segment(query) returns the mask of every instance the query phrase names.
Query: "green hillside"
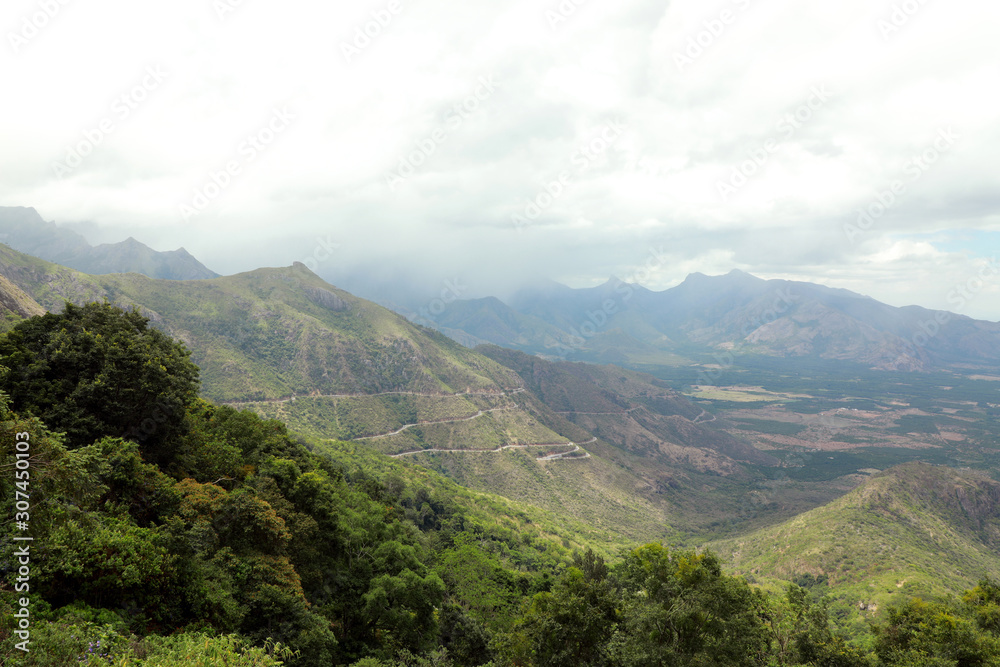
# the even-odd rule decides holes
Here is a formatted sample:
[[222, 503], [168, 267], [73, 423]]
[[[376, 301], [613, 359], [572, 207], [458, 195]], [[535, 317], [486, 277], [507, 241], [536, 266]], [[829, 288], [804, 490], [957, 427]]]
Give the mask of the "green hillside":
[[266, 269], [204, 281], [158, 281], [134, 274], [103, 276], [99, 279], [115, 302], [140, 304], [158, 324], [196, 351], [194, 359], [202, 369], [206, 396], [219, 401], [263, 400], [314, 394], [373, 393], [402, 390], [441, 393], [488, 389], [496, 391], [516, 387], [514, 374], [435, 332], [415, 326], [394, 313], [328, 285], [300, 263], [285, 269]]
[[737, 538], [712, 543], [710, 547], [731, 564], [733, 571], [760, 577], [792, 580], [805, 574], [826, 579], [834, 596], [857, 608], [875, 611], [896, 597], [939, 596], [972, 586], [984, 576], [1000, 577], [1000, 483], [979, 473], [920, 463], [908, 463], [880, 472], [841, 498], [777, 525]]
[[107, 293], [96, 277], [18, 252], [6, 245], [0, 243], [0, 274], [29, 295], [47, 310], [61, 310], [64, 301], [83, 303], [104, 298]]
[[155, 280], [139, 274], [86, 275], [0, 246], [0, 273], [49, 310], [60, 310], [64, 299], [79, 304], [104, 298], [121, 306], [135, 306], [161, 328], [190, 347], [201, 370], [205, 395], [219, 401], [277, 399], [295, 395], [357, 393], [404, 390], [444, 393], [486, 389], [497, 391], [514, 387], [515, 374], [439, 334], [413, 325], [394, 313], [328, 285], [300, 264], [284, 269], [265, 269], [211, 280], [181, 281]]
[[24, 318], [43, 314], [46, 310], [26, 293], [0, 274], [0, 330], [5, 331]]

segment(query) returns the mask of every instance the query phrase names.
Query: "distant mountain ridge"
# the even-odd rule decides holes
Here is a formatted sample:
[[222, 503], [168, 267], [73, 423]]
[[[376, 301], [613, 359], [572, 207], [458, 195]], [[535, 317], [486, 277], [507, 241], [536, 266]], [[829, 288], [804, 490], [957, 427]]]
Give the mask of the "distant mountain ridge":
[[0, 207], [0, 240], [16, 250], [93, 275], [116, 273], [139, 273], [154, 278], [173, 280], [207, 279], [219, 276], [202, 264], [183, 248], [171, 251], [156, 251], [131, 237], [119, 243], [91, 246], [82, 235], [42, 219], [34, 208], [18, 207]]
[[751, 354], [784, 357], [808, 357], [848, 361], [881, 370], [920, 371], [967, 366], [1000, 367], [1000, 323], [974, 320], [965, 316], [913, 306], [895, 308], [854, 292], [805, 282], [763, 279], [735, 270], [723, 276], [690, 275], [679, 285], [658, 293], [614, 278], [594, 288], [573, 289], [553, 282], [522, 290], [505, 303], [495, 299], [456, 301], [434, 320], [434, 325], [455, 338], [455, 332], [472, 341], [482, 340], [512, 348], [556, 358], [613, 363], [663, 364], [678, 356]]

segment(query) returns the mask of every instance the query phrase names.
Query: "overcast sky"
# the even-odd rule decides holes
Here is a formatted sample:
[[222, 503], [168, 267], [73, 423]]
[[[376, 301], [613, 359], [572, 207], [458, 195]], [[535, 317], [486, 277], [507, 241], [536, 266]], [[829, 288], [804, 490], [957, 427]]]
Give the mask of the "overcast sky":
[[[336, 3], [313, 0], [6, 0], [1, 10], [0, 205], [35, 207], [45, 219], [72, 226], [97, 244], [133, 236], [162, 251], [183, 246], [220, 274], [303, 261], [341, 285], [372, 278], [435, 286], [456, 280], [467, 298], [497, 291], [527, 278], [548, 277], [576, 287], [600, 284], [612, 274], [664, 290], [694, 271], [717, 275], [738, 267], [761, 277], [799, 279], [852, 289], [895, 305], [918, 304], [1000, 321], [1000, 98], [999, 4], [985, 0], [795, 2], [791, 0], [507, 2], [408, 0]], [[948, 299], [960, 287], [969, 298]]]

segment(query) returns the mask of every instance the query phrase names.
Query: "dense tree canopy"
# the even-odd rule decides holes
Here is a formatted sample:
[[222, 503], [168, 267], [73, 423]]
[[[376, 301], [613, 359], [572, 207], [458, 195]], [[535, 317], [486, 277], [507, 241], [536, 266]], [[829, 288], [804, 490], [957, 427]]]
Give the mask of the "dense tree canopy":
[[66, 433], [69, 448], [81, 447], [105, 436], [128, 437], [140, 441], [144, 454], [152, 461], [163, 462], [170, 454], [164, 449], [173, 445], [183, 429], [183, 417], [186, 406], [198, 395], [198, 370], [184, 346], [149, 325], [148, 320], [137, 312], [123, 310], [106, 303], [91, 303], [80, 307], [67, 302], [63, 313], [52, 313], [22, 321], [0, 339], [0, 365], [6, 368], [0, 387], [11, 397], [13, 410], [37, 415], [51, 428]]

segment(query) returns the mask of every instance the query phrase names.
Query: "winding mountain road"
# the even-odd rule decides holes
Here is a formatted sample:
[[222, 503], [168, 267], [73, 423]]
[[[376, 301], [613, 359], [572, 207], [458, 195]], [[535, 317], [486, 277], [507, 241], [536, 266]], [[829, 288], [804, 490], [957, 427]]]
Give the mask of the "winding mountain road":
[[[538, 457], [537, 461], [547, 461], [560, 460], [568, 458], [573, 459], [582, 459], [591, 457], [590, 453], [581, 449], [580, 445], [594, 442], [597, 438], [595, 437], [583, 443], [569, 443], [574, 445], [574, 449], [570, 451], [550, 455], [542, 457]], [[572, 456], [574, 453], [583, 451], [583, 456]]]
[[469, 391], [450, 393], [439, 393], [404, 391], [395, 391], [371, 393], [312, 394], [300, 394], [278, 399], [268, 399], [245, 401], [223, 401], [218, 404], [230, 406], [260, 404], [264, 403], [271, 404], [279, 404], [293, 402], [299, 398], [352, 398], [394, 395], [406, 395], [438, 398], [468, 396], [493, 396], [500, 397], [514, 395], [525, 391], [524, 386], [512, 389], [506, 389], [499, 391]]
[[[702, 412], [691, 422], [696, 424], [701, 423], [708, 423], [716, 420], [717, 418], [716, 416], [709, 413], [708, 414], [706, 410], [702, 409]], [[710, 415], [711, 419], [707, 419], [702, 422], [701, 418], [706, 415]]]
[[623, 411], [609, 412], [592, 412], [570, 411], [555, 411], [556, 414], [566, 414], [589, 415], [620, 415], [627, 414], [643, 406], [634, 406]]
[[[351, 398], [392, 395], [404, 395], [430, 397], [490, 396], [503, 397], [515, 395], [526, 391], [524, 386], [500, 391], [468, 391], [449, 394], [406, 391], [396, 391], [372, 393], [315, 394], [297, 395], [280, 399], [266, 399], [255, 401], [231, 401], [219, 403], [223, 405], [242, 406], [266, 403], [271, 404], [279, 404], [293, 402], [298, 398]], [[536, 458], [540, 461], [550, 461], [566, 459], [584, 459], [591, 456], [579, 446], [594, 442], [598, 439], [594, 437], [585, 442], [514, 444], [504, 445], [492, 450], [474, 449], [457, 449], [435, 448], [415, 450], [389, 455], [393, 458], [433, 452], [460, 453], [495, 453], [510, 449], [524, 449], [536, 447], [573, 446], [572, 450]], [[520, 406], [515, 405], [479, 410], [475, 414], [465, 417], [421, 421], [405, 425], [391, 432], [357, 437], [350, 440], [357, 441], [382, 438], [397, 435], [415, 426], [464, 422], [476, 419], [487, 413], [515, 409]], [[625, 411], [613, 413], [574, 413], [577, 414], [626, 414], [640, 406], [636, 406]], [[582, 451], [583, 455], [573, 456]], [[570, 414], [568, 411], [560, 414]]]
[[519, 408], [515, 405], [484, 410], [480, 410], [475, 414], [467, 417], [436, 420], [426, 420], [402, 426], [400, 429], [387, 433], [365, 436], [354, 437], [350, 440], [359, 440], [381, 438], [396, 435], [410, 428], [417, 426], [435, 424], [454, 423], [468, 421], [475, 419], [482, 416], [487, 413]]
[[[575, 448], [570, 451], [536, 458], [540, 461], [557, 460], [581, 450], [580, 445], [588, 444], [594, 442], [597, 438], [596, 437], [581, 443], [551, 443], [517, 444], [504, 445], [494, 449], [455, 449], [435, 448], [414, 450], [391, 455], [389, 457], [396, 458], [423, 453], [439, 452], [452, 453], [497, 453], [509, 449], [524, 449], [534, 447], [571, 446]], [[574, 456], [569, 458], [580, 459], [589, 458], [590, 454], [584, 451], [584, 456]]]

